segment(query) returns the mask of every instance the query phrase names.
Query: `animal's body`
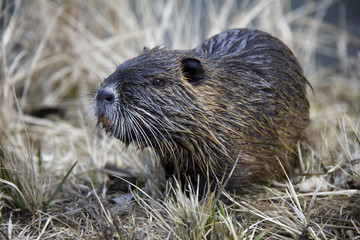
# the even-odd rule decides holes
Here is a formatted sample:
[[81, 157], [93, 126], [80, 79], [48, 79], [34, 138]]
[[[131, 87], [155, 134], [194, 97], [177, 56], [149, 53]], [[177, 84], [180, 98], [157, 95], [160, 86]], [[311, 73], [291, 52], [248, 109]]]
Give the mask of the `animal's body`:
[[210, 180], [227, 178], [234, 167], [234, 169], [226, 188], [236, 189], [249, 183], [267, 182], [272, 176], [283, 172], [279, 161], [289, 173], [298, 163], [298, 143], [305, 139], [305, 129], [309, 123], [309, 105], [306, 92], [308, 83], [296, 58], [286, 45], [276, 38], [266, 33], [257, 30], [243, 29], [233, 29], [221, 33], [210, 38], [194, 49], [186, 50], [168, 50], [161, 48], [145, 49], [140, 55], [121, 64], [102, 84], [95, 96], [95, 112], [104, 129], [126, 144], [133, 142], [141, 148], [150, 147], [157, 153], [166, 171], [171, 174], [176, 173], [187, 175], [195, 179], [198, 174], [201, 178]]

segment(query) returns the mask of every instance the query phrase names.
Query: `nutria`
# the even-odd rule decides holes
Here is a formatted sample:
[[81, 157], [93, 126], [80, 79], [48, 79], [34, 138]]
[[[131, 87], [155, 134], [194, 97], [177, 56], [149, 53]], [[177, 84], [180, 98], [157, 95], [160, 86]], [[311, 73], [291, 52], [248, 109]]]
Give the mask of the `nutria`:
[[227, 178], [233, 169], [233, 171], [225, 188], [230, 189], [237, 189], [250, 183], [266, 183], [271, 177], [283, 173], [279, 160], [288, 173], [292, 172], [298, 161], [298, 143], [305, 139], [305, 129], [309, 123], [309, 104], [307, 99], [306, 88], [309, 84], [297, 59], [286, 45], [276, 38], [262, 31], [247, 29], [231, 29], [210, 38], [194, 49], [186, 50], [169, 50], [159, 47], [151, 49], [145, 48], [140, 55], [121, 64], [101, 85], [94, 98], [96, 117], [106, 131], [127, 145], [133, 142], [141, 149], [149, 146], [155, 151], [168, 174], [180, 173], [195, 179], [206, 179], [211, 180]]

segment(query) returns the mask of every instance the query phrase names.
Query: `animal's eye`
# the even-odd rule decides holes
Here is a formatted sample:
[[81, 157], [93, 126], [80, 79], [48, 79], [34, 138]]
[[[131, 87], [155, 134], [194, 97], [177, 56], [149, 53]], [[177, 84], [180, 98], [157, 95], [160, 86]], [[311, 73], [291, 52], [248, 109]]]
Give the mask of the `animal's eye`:
[[157, 86], [162, 86], [164, 83], [164, 81], [160, 79], [157, 78], [152, 80], [152, 85]]

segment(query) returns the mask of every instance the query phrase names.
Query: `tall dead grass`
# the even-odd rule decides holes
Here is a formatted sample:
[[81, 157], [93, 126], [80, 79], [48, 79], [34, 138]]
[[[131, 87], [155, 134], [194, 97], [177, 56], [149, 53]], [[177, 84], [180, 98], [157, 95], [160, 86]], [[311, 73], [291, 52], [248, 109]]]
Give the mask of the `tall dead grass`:
[[[63, 0], [53, 1], [3, 1], [0, 16], [1, 21], [0, 142], [1, 173], [0, 178], [1, 239], [63, 239], [67, 238], [132, 239], [144, 238], [189, 239], [217, 238], [222, 239], [353, 239], [360, 234], [359, 216], [360, 152], [359, 130], [360, 74], [359, 54], [360, 38], [347, 32], [344, 18], [339, 19], [339, 27], [323, 21], [329, 7], [339, 2], [331, 1], [306, 1], [295, 8], [291, 8], [291, 1], [243, 1], [239, 5], [236, 0], [216, 1], [189, 1], [167, 0], [134, 2], [130, 0], [102, 1]], [[104, 136], [96, 126], [92, 113], [92, 96], [98, 84], [124, 60], [135, 56], [146, 46], [164, 45], [169, 48], [193, 48], [206, 38], [225, 29], [234, 27], [253, 27], [269, 32], [283, 40], [298, 56], [314, 89], [314, 94], [309, 90], [312, 123], [308, 130], [309, 142], [306, 152], [302, 152], [302, 174], [297, 183], [287, 181], [277, 183], [270, 188], [258, 187], [250, 194], [239, 197], [225, 192], [220, 199], [210, 192], [204, 200], [199, 201], [195, 192], [189, 196], [175, 189], [172, 197], [158, 191], [158, 168], [151, 153], [142, 154], [131, 148], [125, 151], [118, 141]], [[127, 194], [109, 194], [108, 179], [102, 168], [108, 162], [130, 169], [132, 173], [145, 179], [146, 187]], [[46, 210], [44, 206], [75, 161], [76, 166], [58, 194]], [[319, 57], [326, 57], [334, 63], [323, 66]]]

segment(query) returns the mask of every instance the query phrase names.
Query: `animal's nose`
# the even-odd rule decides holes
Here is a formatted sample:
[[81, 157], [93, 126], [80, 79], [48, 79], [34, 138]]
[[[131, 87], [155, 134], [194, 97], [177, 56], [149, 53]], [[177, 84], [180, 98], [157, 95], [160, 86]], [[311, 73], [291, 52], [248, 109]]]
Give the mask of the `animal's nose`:
[[115, 101], [115, 94], [114, 92], [110, 90], [105, 88], [102, 88], [98, 90], [96, 96], [96, 100], [99, 104], [100, 103], [107, 105], [110, 105], [114, 103]]

